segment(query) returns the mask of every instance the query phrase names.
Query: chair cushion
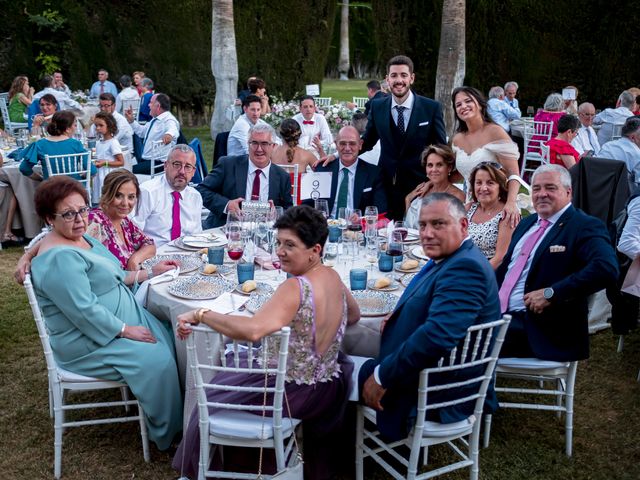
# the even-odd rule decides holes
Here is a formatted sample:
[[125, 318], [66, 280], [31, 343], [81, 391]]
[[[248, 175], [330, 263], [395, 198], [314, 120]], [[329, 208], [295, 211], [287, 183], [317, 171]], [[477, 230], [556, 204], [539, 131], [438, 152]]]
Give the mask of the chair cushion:
[[457, 435], [464, 435], [470, 433], [476, 420], [475, 416], [472, 415], [467, 418], [457, 422], [445, 424], [431, 421], [426, 421], [424, 425], [423, 437], [445, 437]]
[[537, 359], [538, 358], [499, 358], [497, 364], [498, 368], [502, 367], [511, 369], [534, 370], [538, 371], [539, 370], [563, 368], [569, 368], [569, 362], [560, 362]]
[[57, 370], [60, 380], [60, 381], [67, 382], [101, 382], [105, 380], [92, 377], [86, 376], [68, 371], [61, 368], [57, 366]]
[[[273, 427], [272, 420], [269, 416], [264, 419], [264, 430], [263, 427], [263, 418], [261, 414], [259, 415], [242, 411], [230, 410], [220, 410], [209, 416], [210, 432], [213, 435], [229, 438], [260, 439], [268, 439], [273, 437]], [[300, 422], [301, 420], [282, 417], [282, 431], [285, 438], [291, 435], [294, 429]]]

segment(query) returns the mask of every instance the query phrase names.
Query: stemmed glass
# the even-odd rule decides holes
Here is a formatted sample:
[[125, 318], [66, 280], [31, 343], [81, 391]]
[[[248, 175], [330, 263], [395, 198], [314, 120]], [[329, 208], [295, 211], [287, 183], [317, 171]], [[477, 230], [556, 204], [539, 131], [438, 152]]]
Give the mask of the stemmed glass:
[[243, 255], [244, 251], [244, 243], [241, 231], [237, 231], [233, 232], [229, 232], [227, 233], [229, 241], [228, 244], [228, 250], [227, 250], [229, 258], [236, 263], [236, 267]]
[[323, 263], [325, 266], [334, 267], [337, 260], [338, 254], [338, 245], [333, 242], [327, 242], [324, 247], [323, 254]]
[[328, 201], [325, 199], [316, 199], [315, 202], [315, 208], [321, 212], [325, 218], [326, 219], [328, 219], [330, 215], [328, 204]]
[[377, 262], [378, 258], [378, 251], [379, 249], [378, 240], [376, 236], [366, 238], [366, 259], [369, 263], [370, 271], [373, 272], [373, 265]]
[[365, 210], [366, 230], [366, 234], [367, 238], [375, 237], [377, 234], [376, 228], [378, 216], [378, 208], [375, 206], [367, 206]]
[[278, 270], [278, 275], [275, 281], [280, 281], [281, 273], [281, 260], [277, 254], [278, 246], [276, 235], [272, 235], [272, 239], [270, 243], [270, 248], [271, 262], [274, 268]]
[[[394, 258], [394, 271], [395, 269], [395, 257], [401, 257], [403, 254], [403, 239], [402, 232], [394, 229], [391, 233], [388, 244], [386, 253]], [[398, 276], [396, 274], [393, 279], [398, 280]]]
[[231, 213], [231, 212], [227, 214], [227, 222], [225, 226], [225, 233], [228, 239], [230, 238], [230, 234], [239, 233], [241, 232], [242, 224], [242, 213]]
[[358, 248], [360, 240], [360, 233], [362, 230], [362, 214], [360, 209], [347, 209], [346, 213], [347, 219], [347, 229], [351, 234], [351, 241], [352, 249], [351, 253], [352, 267], [358, 254]]

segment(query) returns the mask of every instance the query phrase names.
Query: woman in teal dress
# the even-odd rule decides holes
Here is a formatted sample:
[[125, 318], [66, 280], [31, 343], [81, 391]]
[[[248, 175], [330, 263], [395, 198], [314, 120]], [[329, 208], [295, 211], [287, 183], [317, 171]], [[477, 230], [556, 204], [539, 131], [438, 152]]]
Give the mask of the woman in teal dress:
[[[66, 110], [64, 111], [55, 112], [47, 128], [48, 137], [41, 139], [25, 148], [21, 154], [22, 161], [19, 167], [21, 173], [36, 180], [45, 179], [49, 178], [49, 173], [45, 163], [45, 155], [61, 155], [87, 152], [80, 141], [72, 138], [75, 131], [76, 123], [75, 115], [71, 112]], [[33, 167], [38, 163], [42, 163], [42, 177], [33, 171]], [[95, 175], [96, 171], [96, 167], [92, 163], [91, 168], [91, 175]], [[79, 175], [73, 175], [72, 178], [80, 179]], [[58, 173], [55, 169], [53, 173]]]
[[[31, 264], [32, 280], [50, 335], [51, 348], [60, 367], [75, 373], [110, 380], [126, 382], [144, 409], [150, 436], [161, 451], [169, 448], [174, 437], [182, 429], [182, 399], [174, 353], [173, 336], [169, 327], [163, 324], [139, 305], [127, 285], [148, 279], [147, 271], [127, 272], [122, 269], [118, 261], [101, 243], [85, 234], [89, 210], [87, 193], [82, 184], [66, 176], [58, 176], [43, 182], [36, 191], [35, 200], [36, 211], [53, 229], [41, 240], [38, 254]], [[175, 267], [175, 262], [163, 262], [153, 267], [153, 274], [158, 274]]]

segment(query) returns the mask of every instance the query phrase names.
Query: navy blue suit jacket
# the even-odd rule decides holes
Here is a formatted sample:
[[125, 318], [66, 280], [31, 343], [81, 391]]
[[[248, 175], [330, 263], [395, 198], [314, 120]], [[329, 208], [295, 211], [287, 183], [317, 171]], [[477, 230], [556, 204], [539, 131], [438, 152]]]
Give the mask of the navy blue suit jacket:
[[[604, 224], [598, 219], [570, 206], [547, 233], [536, 250], [525, 282], [524, 293], [550, 287], [554, 288], [554, 295], [549, 306], [540, 315], [527, 310], [524, 325], [530, 348], [538, 358], [556, 361], [570, 361], [588, 358], [589, 352], [587, 297], [615, 282], [618, 275], [617, 259]], [[535, 213], [523, 219], [514, 232], [507, 252], [496, 274], [499, 285], [503, 282], [516, 244], [538, 219]]]
[[[226, 215], [223, 210], [229, 201], [246, 195], [246, 186], [249, 164], [248, 155], [243, 156], [232, 156], [222, 157], [203, 181], [195, 187], [200, 193], [203, 199], [203, 205], [211, 212], [204, 223], [204, 228], [212, 228], [226, 224]], [[285, 210], [292, 206], [291, 187], [291, 180], [289, 175], [286, 171], [271, 162], [269, 173], [269, 193], [268, 198], [277, 206], [282, 206]]]
[[[364, 364], [360, 372], [360, 384], [372, 373], [376, 365], [380, 365], [379, 374], [382, 385], [387, 391], [382, 399], [383, 411], [377, 412], [377, 425], [380, 431], [388, 439], [405, 438], [415, 421], [419, 374], [422, 369], [435, 366], [438, 360], [447, 354], [463, 340], [469, 326], [497, 320], [501, 317], [497, 285], [494, 272], [488, 261], [469, 238], [454, 253], [437, 264], [423, 277], [404, 292], [383, 331], [379, 358]], [[466, 418], [473, 413], [473, 402], [439, 410], [439, 420], [444, 423], [452, 423]], [[495, 394], [491, 385], [486, 397], [490, 407], [496, 407]], [[443, 376], [439, 382], [451, 381], [451, 377]]]

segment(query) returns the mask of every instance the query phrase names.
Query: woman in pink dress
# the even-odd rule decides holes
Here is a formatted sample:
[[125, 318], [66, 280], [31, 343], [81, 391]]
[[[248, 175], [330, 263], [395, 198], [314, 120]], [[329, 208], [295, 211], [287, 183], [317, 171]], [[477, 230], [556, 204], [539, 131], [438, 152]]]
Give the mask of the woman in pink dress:
[[580, 125], [578, 118], [573, 115], [565, 115], [558, 120], [558, 135], [546, 143], [549, 148], [549, 163], [563, 166], [568, 169], [577, 163], [580, 159], [580, 155], [577, 151], [570, 143], [577, 135]]
[[565, 109], [564, 101], [561, 95], [557, 93], [554, 93], [549, 95], [545, 101], [543, 108], [539, 110], [534, 117], [534, 122], [553, 122], [552, 129], [552, 138], [558, 134], [557, 123], [560, 118], [565, 115], [564, 107]]

